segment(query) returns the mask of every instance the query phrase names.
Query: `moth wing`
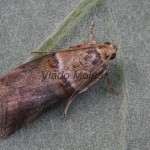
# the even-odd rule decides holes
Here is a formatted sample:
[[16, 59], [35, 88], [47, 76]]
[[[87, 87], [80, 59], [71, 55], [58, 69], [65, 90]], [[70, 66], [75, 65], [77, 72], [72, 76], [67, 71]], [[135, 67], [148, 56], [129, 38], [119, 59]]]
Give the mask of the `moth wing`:
[[[5, 75], [0, 78], [0, 135], [8, 135], [12, 133], [16, 130], [20, 128], [35, 118], [39, 115], [44, 111], [49, 109], [60, 102], [64, 100], [69, 98], [74, 91], [74, 89], [69, 85], [67, 81], [62, 79], [58, 79], [53, 76], [50, 77], [50, 71], [58, 74], [58, 63], [55, 56], [55, 53], [44, 56], [44, 57], [31, 61], [11, 71]], [[44, 79], [42, 72], [46, 78]]]
[[[72, 73], [75, 66], [78, 71], [86, 71], [91, 68], [95, 68], [94, 65], [101, 64], [101, 60], [99, 55], [93, 47], [85, 46], [84, 49], [82, 44], [82, 48], [71, 48], [64, 51], [59, 52], [55, 52], [40, 58], [36, 59], [25, 64], [13, 70], [0, 78], [0, 135], [8, 135], [12, 133], [35, 118], [39, 115], [44, 111], [52, 107], [58, 103], [66, 99], [69, 99], [74, 92], [76, 88], [80, 84], [78, 91], [81, 93], [86, 88], [90, 86], [94, 83], [94, 80], [90, 80], [88, 79], [81, 82], [72, 79], [68, 80], [64, 78], [58, 79], [51, 79], [49, 71], [58, 73], [62, 72], [66, 69], [70, 69], [68, 70]], [[95, 61], [92, 59], [91, 63], [95, 63], [89, 67], [85, 67], [90, 54], [90, 56], [95, 56]], [[76, 87], [72, 86], [75, 84], [77, 85]]]

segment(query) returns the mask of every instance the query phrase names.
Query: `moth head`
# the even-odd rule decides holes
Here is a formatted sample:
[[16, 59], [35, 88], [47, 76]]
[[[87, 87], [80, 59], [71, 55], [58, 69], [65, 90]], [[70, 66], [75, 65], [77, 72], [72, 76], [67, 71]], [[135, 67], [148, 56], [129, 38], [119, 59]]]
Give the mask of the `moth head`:
[[106, 57], [109, 57], [110, 59], [111, 60], [115, 58], [116, 57], [116, 53], [118, 49], [118, 46], [110, 43], [111, 42], [105, 42], [104, 44], [106, 48], [105, 49], [105, 53]]

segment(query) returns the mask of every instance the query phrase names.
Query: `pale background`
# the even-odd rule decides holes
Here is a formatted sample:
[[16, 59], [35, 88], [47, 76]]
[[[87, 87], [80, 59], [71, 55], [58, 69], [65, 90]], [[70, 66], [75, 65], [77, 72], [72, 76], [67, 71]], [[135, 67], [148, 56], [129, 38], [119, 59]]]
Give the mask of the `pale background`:
[[[110, 75], [115, 88], [119, 90], [119, 95], [114, 95], [108, 91], [106, 81], [102, 80], [92, 87], [87, 91], [76, 98], [69, 110], [67, 119], [63, 119], [62, 115], [66, 102], [54, 108], [20, 130], [8, 137], [0, 139], [0, 150], [36, 150], [40, 149], [49, 150], [72, 150], [76, 149], [83, 150], [137, 150], [150, 150], [150, 52], [149, 48], [150, 44], [150, 0], [81, 0], [20, 0], [0, 0], [0, 73], [4, 74], [9, 70], [14, 68], [30, 60], [31, 56], [30, 52], [39, 48], [51, 50], [63, 49], [87, 40], [87, 28], [90, 22], [94, 19], [95, 23], [94, 31], [98, 43], [109, 41], [118, 45], [119, 49], [116, 60], [111, 61], [109, 67]], [[48, 39], [47, 45], [44, 41], [49, 37], [53, 37]]]

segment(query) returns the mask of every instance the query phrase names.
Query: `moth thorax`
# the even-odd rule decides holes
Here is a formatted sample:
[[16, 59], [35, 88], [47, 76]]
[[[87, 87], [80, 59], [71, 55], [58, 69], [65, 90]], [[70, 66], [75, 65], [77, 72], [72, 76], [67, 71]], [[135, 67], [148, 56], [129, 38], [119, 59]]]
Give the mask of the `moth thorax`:
[[110, 52], [106, 49], [108, 48], [102, 47], [98, 48], [97, 49], [98, 53], [100, 53], [100, 56], [102, 60], [105, 60], [109, 58], [110, 54]]

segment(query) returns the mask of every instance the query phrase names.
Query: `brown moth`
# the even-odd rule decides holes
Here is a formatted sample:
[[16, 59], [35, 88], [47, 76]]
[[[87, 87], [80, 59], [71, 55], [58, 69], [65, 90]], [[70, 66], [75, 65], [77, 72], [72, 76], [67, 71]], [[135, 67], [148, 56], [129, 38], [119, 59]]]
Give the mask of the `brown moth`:
[[68, 98], [68, 102], [64, 111], [64, 116], [66, 116], [68, 108], [75, 97], [80, 93], [88, 89], [91, 85], [95, 84], [98, 80], [104, 76], [106, 76], [108, 80], [108, 84], [110, 89], [115, 92], [112, 87], [111, 83], [109, 79], [107, 67], [108, 61], [115, 58], [118, 47], [106, 41], [104, 44], [97, 44], [93, 35], [92, 28], [93, 30], [94, 23], [92, 22], [89, 28], [89, 39], [88, 43], [84, 44], [80, 44], [69, 48], [69, 49], [62, 51], [50, 53], [48, 52], [33, 52], [36, 53], [42, 53], [45, 55], [43, 57], [33, 60], [16, 68], [9, 72], [5, 75], [0, 78], [0, 135], [4, 136], [9, 135], [29, 122], [45, 111], [48, 110], [57, 104]]

